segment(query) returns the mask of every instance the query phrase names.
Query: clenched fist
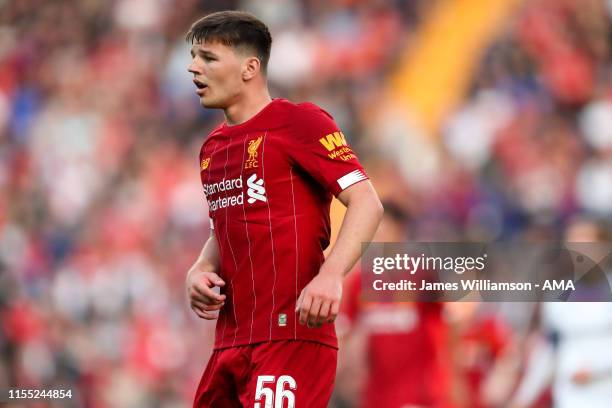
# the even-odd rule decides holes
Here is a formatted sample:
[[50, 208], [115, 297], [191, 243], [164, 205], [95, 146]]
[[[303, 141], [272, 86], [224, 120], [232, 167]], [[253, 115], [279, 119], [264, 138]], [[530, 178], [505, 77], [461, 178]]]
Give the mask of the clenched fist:
[[303, 289], [296, 303], [296, 313], [299, 313], [299, 323], [303, 325], [305, 324], [309, 327], [320, 327], [324, 322], [333, 323], [339, 312], [340, 304], [342, 293], [342, 277], [331, 274], [319, 273]]
[[197, 264], [192, 267], [187, 276], [186, 283], [187, 294], [191, 307], [196, 314], [203, 319], [212, 320], [216, 319], [219, 315], [215, 312], [221, 309], [225, 303], [226, 296], [222, 294], [218, 294], [212, 289], [215, 287], [221, 287], [226, 284], [216, 273], [207, 271]]

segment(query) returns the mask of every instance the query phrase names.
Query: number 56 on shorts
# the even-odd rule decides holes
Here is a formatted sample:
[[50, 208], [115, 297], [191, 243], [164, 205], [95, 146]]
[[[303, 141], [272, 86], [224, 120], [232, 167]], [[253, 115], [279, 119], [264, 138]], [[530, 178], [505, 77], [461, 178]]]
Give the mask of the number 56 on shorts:
[[260, 375], [257, 379], [257, 383], [255, 397], [255, 403], [254, 408], [295, 408], [295, 394], [293, 393], [297, 388], [297, 383], [293, 377], [286, 375], [282, 375], [277, 378], [272, 375]]

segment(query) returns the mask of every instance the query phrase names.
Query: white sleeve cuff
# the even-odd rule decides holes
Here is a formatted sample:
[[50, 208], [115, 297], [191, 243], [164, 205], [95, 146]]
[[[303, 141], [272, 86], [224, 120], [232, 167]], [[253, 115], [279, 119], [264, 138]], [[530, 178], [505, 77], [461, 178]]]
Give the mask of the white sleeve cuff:
[[357, 169], [339, 178], [337, 181], [341, 189], [343, 190], [354, 184], [367, 178], [365, 174], [361, 170]]

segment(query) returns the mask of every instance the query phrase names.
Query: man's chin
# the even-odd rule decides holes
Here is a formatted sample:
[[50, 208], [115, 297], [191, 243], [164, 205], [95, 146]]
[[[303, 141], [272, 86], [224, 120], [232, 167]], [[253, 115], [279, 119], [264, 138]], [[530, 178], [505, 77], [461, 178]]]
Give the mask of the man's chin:
[[205, 100], [204, 98], [200, 98], [200, 103], [202, 107], [209, 109], [219, 109], [223, 108], [223, 105], [222, 104], [217, 102], [218, 101]]

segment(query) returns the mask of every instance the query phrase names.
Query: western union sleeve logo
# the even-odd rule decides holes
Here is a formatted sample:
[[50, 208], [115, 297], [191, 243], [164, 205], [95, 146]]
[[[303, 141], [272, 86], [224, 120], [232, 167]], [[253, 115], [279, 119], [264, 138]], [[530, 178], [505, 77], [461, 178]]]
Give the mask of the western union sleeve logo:
[[347, 144], [345, 137], [342, 132], [336, 132], [327, 135], [319, 140], [322, 145], [330, 152], [337, 148], [337, 147], [346, 146]]
[[347, 144], [344, 134], [341, 132], [336, 132], [329, 134], [318, 140], [327, 150], [329, 159], [334, 159], [338, 158], [347, 161], [356, 158], [350, 147]]

